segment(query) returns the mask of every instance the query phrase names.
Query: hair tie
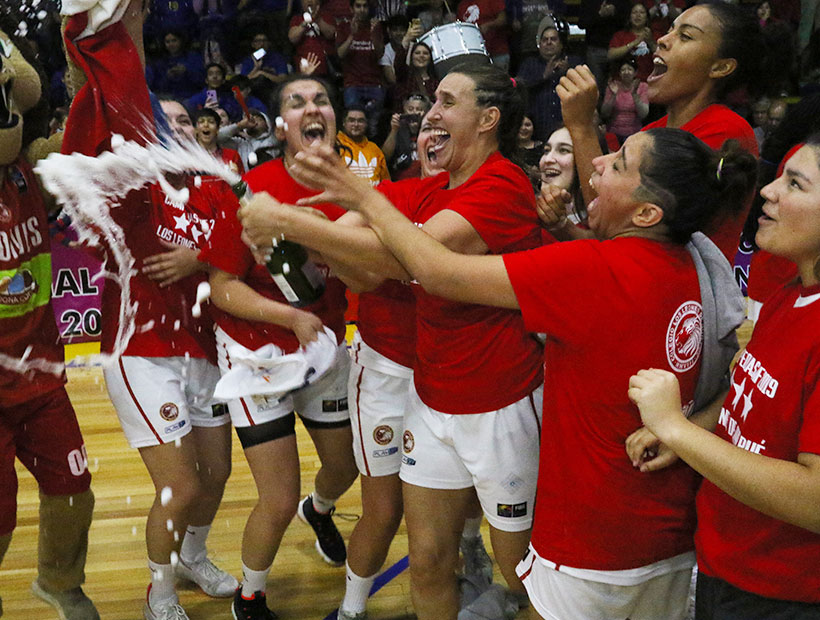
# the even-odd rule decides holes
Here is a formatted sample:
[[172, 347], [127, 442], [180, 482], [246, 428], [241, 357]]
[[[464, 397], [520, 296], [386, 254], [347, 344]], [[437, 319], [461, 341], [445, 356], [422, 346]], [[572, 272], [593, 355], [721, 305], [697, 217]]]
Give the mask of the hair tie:
[[511, 82], [514, 88], [517, 87], [517, 83], [514, 77], [510, 77]]
[[724, 162], [724, 157], [721, 157], [718, 164], [716, 172], [716, 177], [719, 182], [721, 181], [721, 177], [722, 169]]

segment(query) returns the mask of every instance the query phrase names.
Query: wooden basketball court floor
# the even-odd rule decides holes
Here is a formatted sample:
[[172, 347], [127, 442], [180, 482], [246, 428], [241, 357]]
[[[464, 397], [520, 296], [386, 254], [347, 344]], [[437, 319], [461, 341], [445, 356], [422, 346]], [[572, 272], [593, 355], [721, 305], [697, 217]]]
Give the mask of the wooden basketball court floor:
[[[68, 391], [77, 413], [86, 443], [96, 503], [91, 530], [84, 591], [93, 599], [103, 620], [140, 620], [148, 579], [144, 535], [146, 515], [153, 498], [153, 485], [136, 451], [127, 446], [106, 391], [100, 367], [68, 368]], [[312, 530], [295, 518], [286, 534], [268, 580], [268, 604], [284, 620], [322, 620], [329, 617], [343, 597], [345, 570], [324, 564], [315, 551]], [[3, 600], [4, 620], [56, 620], [55, 610], [32, 595], [29, 588], [36, 574], [38, 515], [38, 492], [33, 477], [19, 464], [18, 525], [0, 571], [0, 595]], [[239, 577], [241, 572], [240, 549], [242, 528], [256, 498], [254, 483], [234, 433], [233, 470], [208, 541], [211, 556], [219, 566]], [[388, 581], [370, 600], [368, 607], [371, 620], [408, 620], [415, 617], [409, 598], [409, 573], [405, 570]], [[180, 600], [192, 620], [230, 620], [230, 599], [211, 599], [192, 585], [180, 585]], [[358, 482], [338, 501], [336, 523], [347, 541], [360, 512]], [[303, 495], [310, 491], [319, 463], [308, 435], [297, 422], [298, 445], [301, 458]], [[385, 564], [385, 570], [402, 561], [407, 552], [406, 530], [402, 524]], [[484, 537], [489, 548], [489, 533], [484, 524]], [[504, 583], [496, 568], [496, 583]], [[517, 617], [523, 619], [527, 615], [523, 610]]]

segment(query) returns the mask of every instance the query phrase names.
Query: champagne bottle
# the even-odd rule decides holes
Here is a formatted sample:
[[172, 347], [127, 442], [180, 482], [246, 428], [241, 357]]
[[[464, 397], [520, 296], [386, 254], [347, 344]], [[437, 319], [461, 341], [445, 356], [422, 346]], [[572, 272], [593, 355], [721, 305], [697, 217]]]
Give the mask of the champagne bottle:
[[[272, 243], [272, 252], [266, 266], [272, 278], [288, 302], [295, 307], [302, 307], [315, 303], [321, 296], [325, 289], [324, 277], [315, 264], [308, 258], [308, 254], [304, 247], [292, 241], [273, 238]], [[242, 203], [247, 202], [251, 197], [251, 192], [244, 180], [230, 186]]]

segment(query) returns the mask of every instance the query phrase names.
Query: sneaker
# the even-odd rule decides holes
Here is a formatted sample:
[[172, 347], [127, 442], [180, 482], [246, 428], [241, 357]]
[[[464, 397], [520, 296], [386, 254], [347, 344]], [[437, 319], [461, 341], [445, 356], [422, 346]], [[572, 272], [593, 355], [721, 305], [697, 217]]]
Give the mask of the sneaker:
[[208, 595], [212, 597], [227, 598], [233, 596], [239, 584], [236, 578], [214, 565], [210, 559], [206, 557], [200, 561], [188, 563], [180, 559], [176, 568], [176, 576], [195, 583]]
[[353, 613], [344, 611], [340, 606], [337, 613], [337, 620], [367, 620], [367, 615], [366, 611], [358, 613]]
[[37, 578], [32, 582], [31, 590], [34, 595], [52, 606], [57, 610], [60, 620], [99, 620], [100, 616], [92, 601], [88, 598], [80, 587], [63, 592], [52, 593], [45, 590]]
[[332, 517], [335, 508], [325, 515], [316, 511], [312, 502], [312, 498], [309, 494], [298, 506], [297, 513], [300, 519], [311, 526], [317, 537], [315, 548], [324, 561], [335, 566], [343, 566], [346, 560], [346, 552], [344, 540], [333, 522]]
[[255, 592], [252, 599], [248, 599], [242, 596], [242, 590], [239, 586], [235, 592], [232, 607], [232, 613], [234, 620], [277, 620], [278, 616], [266, 606], [266, 593], [259, 591]]
[[151, 584], [149, 584], [143, 611], [145, 620], [189, 620], [188, 615], [179, 603], [176, 596], [171, 600], [155, 602], [152, 606], [150, 599]]
[[493, 566], [492, 561], [485, 548], [483, 539], [480, 535], [476, 537], [462, 537], [460, 543], [460, 550], [463, 560], [464, 567], [463, 571], [464, 575], [475, 575], [487, 579], [490, 584], [493, 579]]

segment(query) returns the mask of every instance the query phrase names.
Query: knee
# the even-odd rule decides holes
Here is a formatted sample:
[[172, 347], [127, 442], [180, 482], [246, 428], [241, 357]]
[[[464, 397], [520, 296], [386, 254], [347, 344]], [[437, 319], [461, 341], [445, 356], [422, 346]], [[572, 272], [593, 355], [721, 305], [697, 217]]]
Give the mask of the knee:
[[276, 489], [275, 492], [264, 493], [260, 493], [258, 506], [266, 515], [266, 516], [276, 527], [284, 530], [290, 523], [296, 514], [299, 500], [300, 499], [298, 489], [294, 490]]
[[197, 476], [190, 476], [192, 477], [169, 481], [165, 486], [155, 488], [155, 503], [158, 503], [168, 510], [175, 512], [183, 512], [188, 510], [200, 498], [203, 489], [202, 484]]
[[437, 582], [450, 576], [454, 576], [457, 567], [458, 555], [457, 545], [450, 549], [434, 540], [413, 541], [411, 536], [409, 560], [412, 578], [418, 582]]
[[403, 516], [403, 506], [400, 496], [397, 500], [392, 498], [386, 498], [377, 502], [370, 502], [366, 505], [362, 506], [363, 511], [362, 520], [366, 519], [378, 524], [385, 531], [395, 532], [399, 526]]
[[217, 463], [209, 463], [201, 466], [200, 475], [201, 484], [205, 487], [205, 491], [217, 492], [221, 493], [225, 486], [232, 471], [231, 460], [225, 462]]

